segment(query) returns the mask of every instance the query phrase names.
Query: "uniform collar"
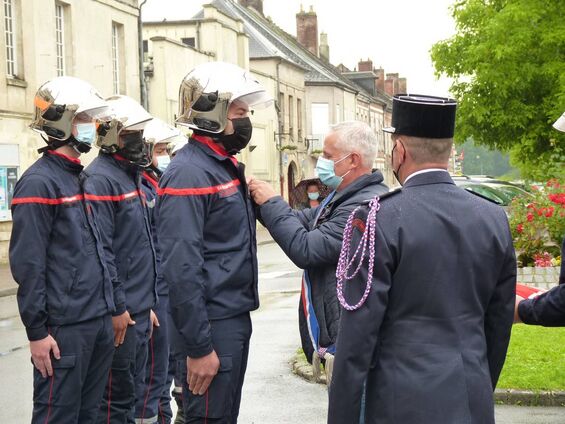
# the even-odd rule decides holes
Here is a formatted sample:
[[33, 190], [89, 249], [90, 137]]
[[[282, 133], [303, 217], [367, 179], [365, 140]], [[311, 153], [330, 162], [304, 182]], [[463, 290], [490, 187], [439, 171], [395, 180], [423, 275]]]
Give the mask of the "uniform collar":
[[144, 170], [142, 173], [142, 177], [146, 180], [156, 189], [158, 189], [158, 180], [148, 172]]
[[81, 163], [79, 159], [78, 158], [74, 158], [63, 153], [54, 150], [50, 150], [46, 153], [58, 156], [63, 158], [66, 160], [76, 164], [81, 165]]
[[53, 150], [49, 150], [45, 153], [45, 157], [56, 162], [65, 168], [73, 172], [82, 172], [83, 167], [79, 159], [73, 158], [69, 156], [59, 152]]
[[99, 155], [103, 157], [108, 159], [113, 162], [119, 167], [125, 171], [132, 174], [139, 175], [141, 171], [141, 167], [133, 163], [126, 159], [122, 156], [116, 153], [112, 154], [105, 153], [101, 151]]
[[233, 156], [228, 154], [228, 152], [221, 146], [217, 143], [215, 143], [211, 137], [204, 136], [196, 134], [193, 134], [191, 138], [196, 141], [203, 145], [208, 147], [218, 158], [222, 160], [229, 159], [237, 167], [238, 163], [237, 159]]
[[414, 186], [425, 185], [430, 184], [445, 183], [454, 184], [452, 179], [448, 172], [444, 169], [427, 169], [411, 174], [405, 181], [403, 186], [404, 188]]

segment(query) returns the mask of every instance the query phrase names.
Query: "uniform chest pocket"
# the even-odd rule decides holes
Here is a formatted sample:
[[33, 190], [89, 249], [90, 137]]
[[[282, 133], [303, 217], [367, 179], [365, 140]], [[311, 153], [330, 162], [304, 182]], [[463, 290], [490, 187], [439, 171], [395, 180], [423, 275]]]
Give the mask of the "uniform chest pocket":
[[80, 241], [76, 240], [82, 245], [80, 247], [81, 251], [87, 254], [94, 254], [96, 250], [96, 241], [95, 239], [88, 221], [87, 212], [82, 204], [75, 204], [68, 209], [69, 217], [73, 222], [73, 226], [80, 234]]

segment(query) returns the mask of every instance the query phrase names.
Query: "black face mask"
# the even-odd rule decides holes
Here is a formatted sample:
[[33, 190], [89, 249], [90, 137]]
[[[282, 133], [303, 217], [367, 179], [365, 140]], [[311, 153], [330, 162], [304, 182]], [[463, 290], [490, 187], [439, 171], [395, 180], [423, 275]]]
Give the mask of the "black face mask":
[[234, 134], [224, 135], [220, 136], [218, 140], [222, 143], [228, 154], [233, 155], [238, 153], [247, 146], [251, 138], [253, 129], [251, 121], [248, 117], [242, 118], [231, 119], [234, 130]]
[[144, 141], [142, 131], [138, 131], [120, 136], [120, 140], [123, 146], [116, 152], [131, 162], [141, 166], [146, 166], [149, 159], [149, 149]]

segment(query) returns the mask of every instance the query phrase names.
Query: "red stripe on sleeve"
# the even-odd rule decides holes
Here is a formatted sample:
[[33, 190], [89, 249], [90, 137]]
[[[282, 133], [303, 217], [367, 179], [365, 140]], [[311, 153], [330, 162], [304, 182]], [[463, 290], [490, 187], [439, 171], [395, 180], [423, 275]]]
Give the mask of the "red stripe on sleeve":
[[240, 181], [237, 179], [230, 181], [230, 182], [214, 186], [207, 187], [191, 188], [160, 188], [158, 191], [159, 196], [167, 195], [178, 196], [205, 195], [218, 193], [236, 187], [240, 185]]
[[74, 196], [59, 198], [30, 197], [12, 198], [12, 205], [23, 204], [40, 204], [55, 205], [68, 204], [84, 200], [84, 196], [79, 194]]
[[86, 200], [93, 201], [122, 201], [141, 196], [138, 190], [135, 191], [119, 195], [97, 195], [88, 193], [84, 196]]

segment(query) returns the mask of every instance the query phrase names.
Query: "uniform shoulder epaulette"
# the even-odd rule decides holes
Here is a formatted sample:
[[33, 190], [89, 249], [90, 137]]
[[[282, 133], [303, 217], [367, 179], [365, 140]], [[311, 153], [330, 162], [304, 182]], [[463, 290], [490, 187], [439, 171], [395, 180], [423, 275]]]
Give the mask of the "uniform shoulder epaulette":
[[380, 201], [382, 201], [384, 199], [389, 198], [393, 196], [402, 192], [402, 187], [400, 187], [398, 188], [383, 194], [380, 197]]
[[[401, 187], [383, 194], [379, 195], [379, 201], [381, 201], [386, 198], [388, 198], [396, 194], [401, 192]], [[369, 203], [374, 199], [372, 198], [362, 201], [361, 204], [364, 206], [369, 205]]]
[[481, 194], [469, 189], [465, 188], [464, 189], [465, 191], [490, 202], [496, 204], [494, 205], [502, 206], [502, 203], [494, 199], [493, 199]]

